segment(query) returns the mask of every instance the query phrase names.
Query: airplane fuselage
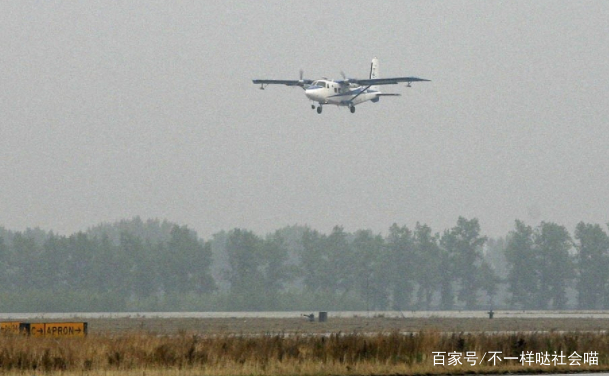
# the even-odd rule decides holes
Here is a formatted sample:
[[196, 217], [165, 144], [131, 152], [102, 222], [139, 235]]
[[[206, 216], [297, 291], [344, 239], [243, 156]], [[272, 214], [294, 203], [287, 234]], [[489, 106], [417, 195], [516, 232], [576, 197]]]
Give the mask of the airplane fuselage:
[[305, 89], [305, 94], [309, 100], [323, 104], [329, 104], [341, 106], [353, 106], [369, 100], [375, 101], [380, 93], [378, 90], [369, 87], [356, 85], [347, 85], [328, 80], [318, 80], [313, 82], [313, 84]]

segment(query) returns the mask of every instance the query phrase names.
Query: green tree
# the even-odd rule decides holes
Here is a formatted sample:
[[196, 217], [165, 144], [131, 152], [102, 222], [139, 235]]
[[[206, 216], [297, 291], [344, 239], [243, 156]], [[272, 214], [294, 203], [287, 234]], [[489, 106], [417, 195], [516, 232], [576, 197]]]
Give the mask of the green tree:
[[608, 302], [605, 297], [606, 288], [609, 276], [607, 272], [609, 265], [609, 238], [603, 229], [598, 225], [587, 224], [580, 222], [577, 226], [574, 235], [576, 242], [575, 246], [576, 250], [576, 261], [578, 269], [578, 275], [576, 287], [578, 294], [578, 304], [581, 309], [593, 309], [606, 308]]
[[76, 290], [82, 288], [86, 289], [90, 287], [92, 271], [92, 260], [96, 251], [96, 246], [95, 241], [90, 240], [84, 232], [79, 232], [66, 237], [64, 245], [68, 249], [63, 251], [67, 253], [67, 258], [60, 261], [64, 263], [64, 269], [66, 269], [67, 283], [69, 287]]
[[239, 229], [235, 229], [229, 232], [227, 239], [226, 250], [229, 257], [229, 265], [230, 267], [228, 279], [230, 283], [230, 289], [232, 293], [241, 294], [256, 294], [261, 292], [264, 286], [264, 276], [261, 271], [262, 263], [261, 250], [262, 240], [256, 235], [250, 231]]
[[539, 288], [537, 296], [538, 308], [545, 309], [549, 308], [551, 302], [554, 309], [565, 309], [567, 301], [566, 288], [570, 283], [574, 276], [574, 269], [572, 260], [569, 254], [572, 245], [570, 236], [565, 227], [554, 223], [542, 222], [540, 226], [536, 229], [534, 236], [534, 241], [537, 257], [537, 272], [539, 275]]
[[465, 309], [471, 309], [475, 308], [477, 300], [477, 293], [481, 286], [479, 282], [479, 272], [482, 259], [481, 249], [487, 238], [480, 236], [480, 227], [477, 219], [468, 220], [462, 217], [458, 218], [457, 225], [450, 230], [445, 232], [441, 240], [441, 244], [446, 251], [447, 255], [446, 261], [450, 262], [454, 268], [453, 275], [459, 283], [459, 287], [458, 299], [465, 303]]
[[172, 293], [179, 293], [194, 292], [201, 293], [214, 291], [216, 286], [210, 272], [212, 261], [211, 242], [202, 242], [198, 239], [197, 234], [186, 226], [179, 226], [175, 225], [171, 230], [169, 239], [160, 252], [160, 262], [159, 264], [160, 272], [166, 291]]
[[136, 297], [141, 298], [150, 296], [155, 290], [158, 277], [158, 271], [150, 253], [145, 246], [142, 239], [130, 233], [124, 232], [120, 234], [120, 242], [118, 249], [120, 254], [119, 258], [119, 262], [123, 264], [119, 271], [122, 274], [118, 277], [124, 281], [130, 295]]
[[124, 298], [127, 290], [125, 286], [127, 283], [125, 279], [128, 274], [128, 268], [123, 262], [118, 259], [118, 253], [117, 248], [111, 243], [110, 238], [106, 235], [102, 235], [101, 239], [95, 238], [98, 245], [97, 249], [91, 261], [92, 265], [92, 271], [90, 277], [93, 290], [99, 293], [113, 295], [119, 298]]
[[487, 294], [490, 299], [491, 305], [498, 291], [498, 286], [501, 282], [501, 280], [498, 276], [494, 268], [490, 263], [483, 259], [479, 269], [479, 273], [478, 282], [481, 290], [482, 290]]
[[288, 252], [287, 246], [283, 237], [277, 232], [267, 236], [261, 244], [262, 270], [264, 281], [264, 289], [261, 294], [265, 301], [266, 309], [277, 309], [279, 305], [279, 296], [285, 284], [293, 274], [293, 269], [287, 266]]
[[325, 247], [328, 253], [329, 276], [331, 277], [329, 280], [333, 292], [341, 293], [344, 297], [353, 287], [357, 276], [355, 275], [356, 263], [349, 243], [347, 239], [348, 234], [345, 232], [343, 227], [335, 226], [330, 234], [325, 240]]
[[439, 282], [440, 298], [440, 308], [443, 310], [451, 310], [454, 308], [455, 298], [456, 271], [455, 262], [457, 255], [452, 252], [452, 243], [454, 242], [454, 238], [447, 229], [445, 230], [440, 240], [440, 253], [439, 262], [440, 278]]
[[417, 263], [414, 242], [412, 233], [406, 226], [400, 227], [394, 223], [390, 228], [386, 243], [390, 263], [390, 267], [387, 271], [389, 274], [389, 286], [393, 300], [393, 305], [394, 309], [401, 310], [411, 308], [411, 304], [415, 278], [415, 271]]
[[15, 233], [12, 240], [11, 264], [12, 264], [10, 279], [14, 288], [20, 291], [34, 289], [41, 289], [47, 287], [47, 277], [44, 271], [44, 265], [41, 259], [42, 249], [38, 245], [33, 237], [29, 237], [22, 233]]
[[9, 262], [9, 256], [8, 252], [9, 252], [8, 248], [4, 241], [4, 238], [0, 236], [0, 286], [6, 287], [9, 278], [8, 274]]
[[353, 252], [353, 256], [355, 263], [355, 288], [357, 293], [362, 299], [366, 301], [366, 309], [383, 310], [388, 307], [389, 299], [387, 288], [389, 280], [386, 270], [390, 263], [388, 261], [383, 237], [380, 235], [375, 235], [369, 230], [360, 230], [355, 233], [355, 237], [351, 245]]
[[284, 239], [277, 233], [270, 235], [263, 240], [252, 232], [240, 229], [236, 229], [228, 233], [226, 247], [230, 267], [228, 278], [230, 285], [231, 306], [240, 309], [262, 310], [274, 309], [279, 306], [279, 295], [291, 269], [286, 267], [286, 262], [288, 255]]
[[43, 245], [43, 251], [39, 257], [42, 264], [43, 273], [44, 273], [48, 288], [55, 289], [62, 289], [67, 290], [73, 288], [71, 274], [71, 266], [67, 266], [71, 256], [67, 238], [64, 236], [59, 236], [51, 233]]
[[331, 291], [332, 285], [330, 273], [329, 254], [327, 247], [325, 245], [327, 236], [323, 235], [316, 230], [312, 230], [308, 228], [304, 231], [301, 242], [300, 265], [302, 272], [305, 289], [311, 292], [324, 292]]
[[417, 293], [417, 301], [418, 307], [426, 310], [430, 310], [433, 299], [433, 295], [439, 288], [443, 272], [440, 268], [441, 262], [441, 251], [438, 242], [438, 235], [432, 233], [432, 229], [428, 226], [417, 223], [415, 228], [413, 237], [417, 263], [414, 270], [415, 279], [418, 286]]
[[483, 260], [481, 274], [481, 287], [487, 294], [491, 300], [491, 308], [493, 308], [493, 304], [502, 303], [507, 303], [508, 299], [507, 294], [507, 284], [508, 264], [505, 257], [507, 243], [505, 237], [490, 238], [485, 242], [483, 256]]
[[537, 261], [536, 252], [534, 248], [533, 229], [520, 220], [516, 220], [515, 225], [515, 229], [509, 233], [505, 254], [508, 265], [508, 275], [507, 280], [508, 286], [508, 290], [511, 294], [510, 306], [519, 306], [522, 309], [535, 307], [535, 300], [538, 295], [539, 285], [539, 277], [536, 265]]

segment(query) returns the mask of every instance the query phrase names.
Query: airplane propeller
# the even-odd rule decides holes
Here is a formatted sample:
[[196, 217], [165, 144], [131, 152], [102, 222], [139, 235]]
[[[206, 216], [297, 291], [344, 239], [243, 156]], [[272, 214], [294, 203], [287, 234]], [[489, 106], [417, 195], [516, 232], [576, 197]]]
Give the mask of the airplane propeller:
[[299, 72], [299, 86], [300, 86], [304, 89], [305, 84], [303, 79], [303, 75], [304, 73], [303, 69], [300, 69]]
[[346, 75], [344, 71], [341, 71], [340, 73], [343, 79], [343, 84], [350, 85], [351, 83], [351, 79], [348, 77]]

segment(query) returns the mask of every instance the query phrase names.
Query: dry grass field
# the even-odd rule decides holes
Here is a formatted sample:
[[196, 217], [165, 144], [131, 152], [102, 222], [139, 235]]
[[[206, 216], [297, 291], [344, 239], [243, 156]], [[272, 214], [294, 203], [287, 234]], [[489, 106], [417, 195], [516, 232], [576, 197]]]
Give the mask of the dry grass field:
[[[287, 375], [356, 375], [389, 374], [418, 375], [488, 373], [564, 372], [600, 371], [609, 369], [609, 334], [604, 332], [609, 323], [606, 319], [454, 319], [437, 318], [415, 319], [365, 318], [331, 318], [325, 323], [311, 323], [304, 319], [169, 319], [135, 317], [119, 319], [89, 319], [89, 335], [85, 338], [40, 338], [12, 335], [0, 336], [0, 372], [4, 375], [77, 375], [103, 376]], [[598, 364], [576, 366], [568, 365], [570, 359], [564, 359], [565, 365], [556, 367], [548, 357], [549, 365], [538, 364], [535, 360], [523, 365], [517, 360], [502, 360], [493, 365], [488, 359], [492, 351], [500, 352], [500, 358], [519, 355], [528, 352], [532, 354], [562, 354], [568, 356], [575, 352], [581, 356], [594, 353]], [[449, 365], [448, 352], [461, 352], [461, 365]], [[434, 352], [446, 352], [445, 365], [434, 364]], [[472, 366], [465, 360], [466, 352], [473, 353], [481, 361]]]

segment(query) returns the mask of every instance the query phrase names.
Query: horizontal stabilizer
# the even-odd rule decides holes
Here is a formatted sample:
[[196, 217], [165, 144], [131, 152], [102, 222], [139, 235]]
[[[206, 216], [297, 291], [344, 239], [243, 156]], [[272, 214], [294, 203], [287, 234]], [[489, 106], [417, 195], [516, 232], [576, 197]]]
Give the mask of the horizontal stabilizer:
[[395, 93], [381, 93], [377, 94], [377, 96], [401, 96], [401, 94]]

